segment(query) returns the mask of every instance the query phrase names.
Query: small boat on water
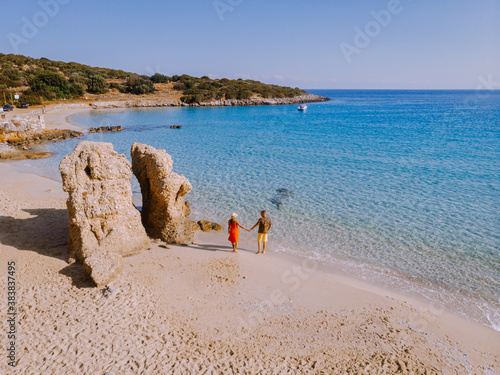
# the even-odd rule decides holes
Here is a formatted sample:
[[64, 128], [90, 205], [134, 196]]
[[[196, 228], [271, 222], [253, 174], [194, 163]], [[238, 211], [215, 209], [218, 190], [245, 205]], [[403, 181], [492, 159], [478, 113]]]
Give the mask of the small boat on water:
[[302, 104], [298, 106], [298, 110], [301, 111], [305, 111], [307, 109], [307, 105], [303, 104]]

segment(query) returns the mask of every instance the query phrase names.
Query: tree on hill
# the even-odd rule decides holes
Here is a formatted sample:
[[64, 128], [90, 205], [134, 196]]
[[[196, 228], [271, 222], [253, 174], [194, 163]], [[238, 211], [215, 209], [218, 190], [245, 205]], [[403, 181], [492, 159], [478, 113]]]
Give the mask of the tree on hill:
[[90, 73], [88, 77], [87, 86], [87, 91], [94, 94], [102, 94], [107, 92], [108, 90], [108, 85], [105, 79], [99, 74], [94, 73]]

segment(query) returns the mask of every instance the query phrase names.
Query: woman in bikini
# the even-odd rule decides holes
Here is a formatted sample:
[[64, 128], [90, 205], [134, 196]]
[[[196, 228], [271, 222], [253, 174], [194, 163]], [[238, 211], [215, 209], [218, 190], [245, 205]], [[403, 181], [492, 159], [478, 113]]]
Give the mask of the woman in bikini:
[[236, 219], [237, 215], [238, 214], [234, 213], [232, 215], [231, 213], [231, 218], [228, 222], [228, 232], [229, 236], [228, 240], [231, 242], [233, 249], [234, 252], [237, 252], [237, 249], [239, 237], [239, 231], [238, 227], [240, 227], [248, 231], [250, 230], [240, 225], [240, 224]]

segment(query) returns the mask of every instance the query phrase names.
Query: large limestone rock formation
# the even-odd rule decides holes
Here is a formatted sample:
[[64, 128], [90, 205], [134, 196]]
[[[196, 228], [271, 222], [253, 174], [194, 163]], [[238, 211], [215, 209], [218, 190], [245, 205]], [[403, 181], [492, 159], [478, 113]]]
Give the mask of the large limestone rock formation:
[[130, 163], [124, 155], [119, 155], [114, 151], [112, 143], [84, 142], [78, 144], [72, 153], [66, 156], [59, 166], [63, 182], [63, 189], [70, 194], [67, 203], [70, 236], [69, 245], [69, 258], [70, 264], [77, 259], [81, 261], [91, 258], [85, 265], [85, 269], [89, 272], [92, 266], [101, 268], [95, 274], [100, 274], [99, 280], [94, 280], [98, 285], [106, 283], [106, 276], [102, 273], [108, 268], [108, 279], [112, 279], [121, 271], [121, 262], [113, 253], [123, 256], [135, 254], [148, 245], [150, 241], [141, 222], [140, 212], [133, 206], [130, 180], [132, 176]]
[[187, 178], [172, 171], [173, 165], [171, 157], [163, 150], [158, 150], [150, 146], [134, 143], [131, 150], [132, 162], [132, 169], [140, 184], [143, 199], [142, 220], [148, 234], [154, 238], [160, 238], [166, 242], [187, 245], [192, 243], [194, 237], [193, 222], [189, 219], [190, 209], [189, 202], [183, 200], [184, 196], [190, 191], [192, 187]]

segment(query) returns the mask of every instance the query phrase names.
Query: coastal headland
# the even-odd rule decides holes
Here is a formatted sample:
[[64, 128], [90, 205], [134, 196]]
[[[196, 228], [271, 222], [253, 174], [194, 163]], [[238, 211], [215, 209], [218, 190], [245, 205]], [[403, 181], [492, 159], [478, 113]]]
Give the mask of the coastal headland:
[[195, 77], [184, 74], [171, 77], [156, 73], [151, 76], [141, 75], [121, 70], [93, 67], [73, 62], [53, 61], [45, 58], [37, 59], [26, 56], [0, 53], [0, 104], [6, 106], [6, 111], [0, 113], [0, 160], [47, 157], [47, 154], [32, 151], [32, 145], [43, 141], [63, 139], [80, 136], [74, 127], [67, 128], [63, 133], [50, 127], [50, 120], [44, 117], [52, 111], [86, 109], [161, 107], [187, 106], [193, 107], [275, 105], [292, 104], [328, 101], [328, 98], [308, 93], [302, 89], [263, 83], [255, 80], [231, 79], [213, 79], [207, 76]]
[[305, 103], [320, 102], [330, 100], [327, 98], [312, 94], [304, 94], [289, 98], [260, 98], [256, 97], [245, 99], [238, 99], [216, 100], [208, 102], [185, 103], [177, 99], [165, 98], [138, 99], [110, 100], [102, 100], [93, 102], [89, 104], [92, 108], [98, 109], [107, 108], [129, 108], [152, 107], [186, 106], [197, 107], [235, 106], [273, 105], [280, 105]]

